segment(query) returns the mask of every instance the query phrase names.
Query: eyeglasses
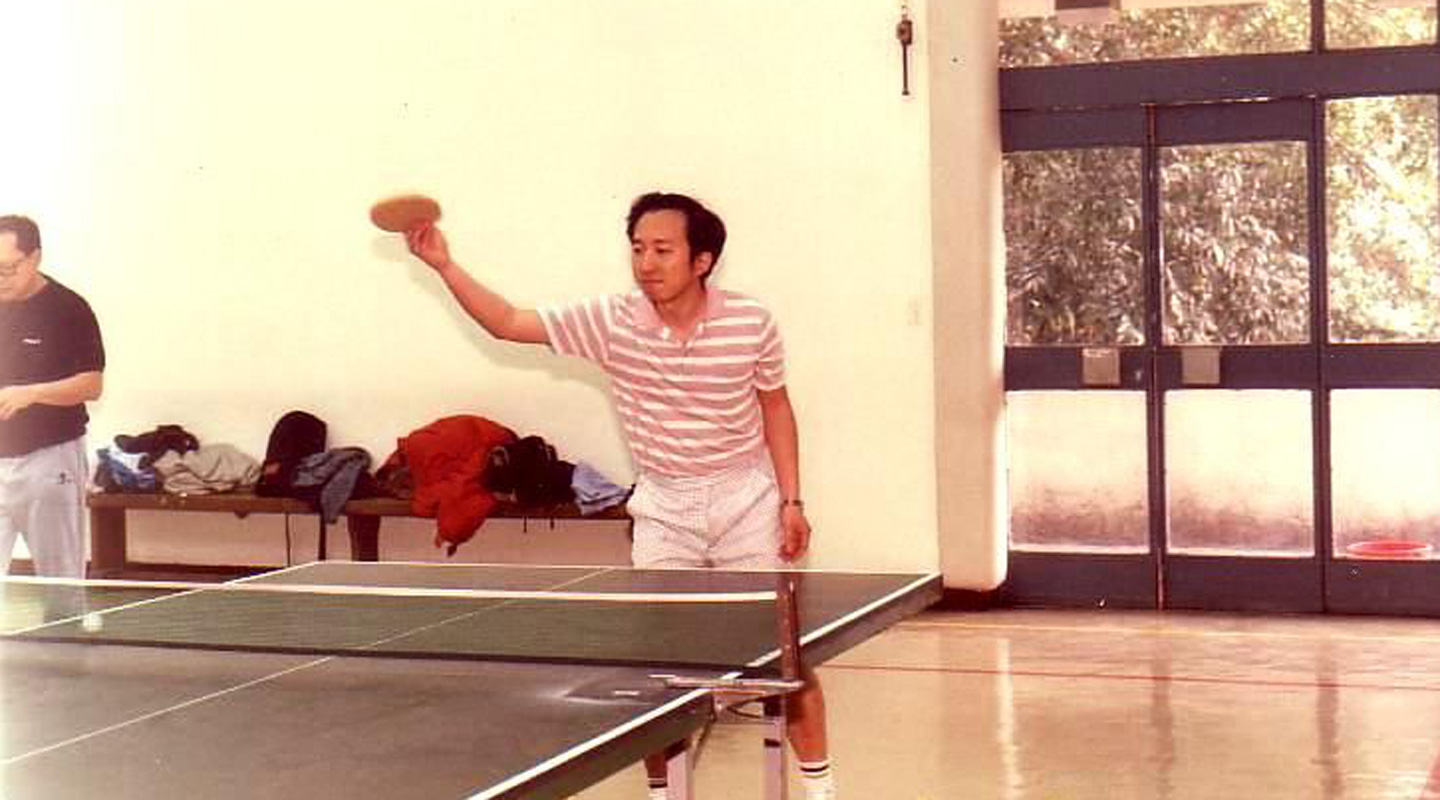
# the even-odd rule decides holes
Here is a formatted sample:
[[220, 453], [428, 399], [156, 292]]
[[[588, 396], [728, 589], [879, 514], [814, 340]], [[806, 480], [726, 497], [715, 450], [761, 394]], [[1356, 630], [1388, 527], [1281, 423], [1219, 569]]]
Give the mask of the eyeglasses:
[[0, 279], [7, 279], [17, 275], [22, 265], [31, 257], [27, 254], [7, 264], [0, 264]]

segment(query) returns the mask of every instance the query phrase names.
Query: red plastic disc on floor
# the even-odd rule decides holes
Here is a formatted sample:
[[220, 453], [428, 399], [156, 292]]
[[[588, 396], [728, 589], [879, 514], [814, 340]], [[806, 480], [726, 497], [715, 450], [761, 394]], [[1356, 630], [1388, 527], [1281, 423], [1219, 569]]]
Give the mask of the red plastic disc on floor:
[[1353, 556], [1365, 558], [1402, 559], [1413, 558], [1423, 558], [1428, 556], [1433, 548], [1431, 544], [1423, 542], [1400, 540], [1375, 540], [1358, 542], [1347, 546], [1346, 551]]

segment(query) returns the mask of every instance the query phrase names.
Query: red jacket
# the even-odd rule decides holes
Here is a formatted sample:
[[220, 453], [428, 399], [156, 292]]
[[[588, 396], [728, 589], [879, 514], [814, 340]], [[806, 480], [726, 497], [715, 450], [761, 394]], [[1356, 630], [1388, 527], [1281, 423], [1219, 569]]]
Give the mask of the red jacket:
[[448, 542], [448, 553], [452, 555], [457, 547], [472, 538], [499, 502], [483, 487], [482, 478], [490, 448], [515, 441], [516, 437], [512, 431], [483, 417], [468, 415], [458, 415], [440, 419], [399, 439], [399, 447], [415, 481], [415, 493], [411, 503], [413, 514], [437, 519], [436, 547]]

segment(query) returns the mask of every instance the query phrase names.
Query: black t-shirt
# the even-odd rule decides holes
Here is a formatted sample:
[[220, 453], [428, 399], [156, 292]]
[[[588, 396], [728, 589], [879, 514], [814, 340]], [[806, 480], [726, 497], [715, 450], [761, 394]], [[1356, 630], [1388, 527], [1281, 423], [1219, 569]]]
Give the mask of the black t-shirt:
[[[47, 276], [48, 284], [30, 298], [17, 302], [0, 302], [0, 387], [49, 382], [92, 371], [103, 371], [105, 364], [104, 348], [97, 321], [88, 303], [76, 293]], [[83, 404], [65, 407], [34, 404], [7, 420], [0, 420], [0, 457], [14, 457], [77, 438], [85, 433], [88, 415]]]

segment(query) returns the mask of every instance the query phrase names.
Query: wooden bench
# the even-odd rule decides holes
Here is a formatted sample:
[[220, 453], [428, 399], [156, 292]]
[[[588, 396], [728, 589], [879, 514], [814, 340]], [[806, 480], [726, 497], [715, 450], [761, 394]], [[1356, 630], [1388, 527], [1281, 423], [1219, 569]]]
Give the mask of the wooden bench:
[[[183, 495], [165, 493], [91, 493], [87, 498], [90, 517], [91, 560], [89, 573], [91, 577], [104, 577], [122, 574], [129, 564], [127, 552], [127, 511], [136, 511], [232, 513], [241, 518], [254, 514], [319, 515], [309, 503], [291, 498], [265, 497], [245, 492]], [[343, 509], [350, 541], [352, 560], [376, 562], [379, 558], [379, 533], [383, 517], [415, 517], [408, 500], [386, 497], [350, 500]], [[574, 503], [542, 508], [520, 508], [503, 505], [489, 515], [489, 519], [606, 520], [630, 520], [624, 506], [618, 505], [592, 515], [583, 515]], [[322, 519], [319, 558], [326, 557], [326, 526]]]

